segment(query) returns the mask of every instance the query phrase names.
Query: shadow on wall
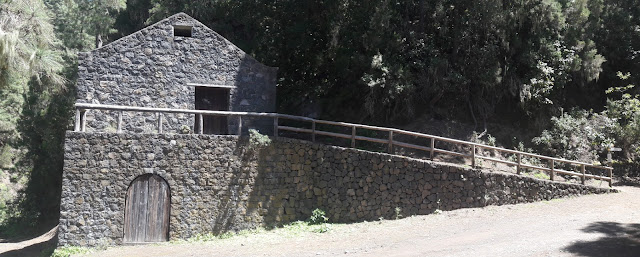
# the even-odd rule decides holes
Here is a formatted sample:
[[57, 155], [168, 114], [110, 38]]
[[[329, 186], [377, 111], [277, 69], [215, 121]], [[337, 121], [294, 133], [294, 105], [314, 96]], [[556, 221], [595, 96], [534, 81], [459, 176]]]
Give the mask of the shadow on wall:
[[[477, 207], [486, 205], [486, 202], [478, 203], [470, 203], [448, 199], [443, 193], [453, 186], [453, 181], [440, 181], [441, 176], [446, 179], [447, 175], [453, 180], [455, 176], [447, 171], [437, 171], [437, 177], [433, 170], [426, 167], [410, 167], [394, 168], [404, 165], [405, 159], [372, 153], [361, 153], [346, 149], [333, 148], [307, 142], [292, 144], [287, 141], [275, 140], [270, 146], [251, 150], [251, 146], [243, 150], [242, 167], [252, 166], [255, 173], [249, 176], [254, 179], [251, 190], [247, 197], [247, 217], [255, 217], [257, 221], [267, 228], [309, 218], [314, 209], [319, 208], [325, 211], [331, 222], [345, 223], [360, 222], [366, 220], [391, 219], [397, 216], [423, 215], [432, 213], [438, 209], [448, 210], [464, 207]], [[400, 169], [406, 170], [411, 176], [403, 174]], [[248, 146], [245, 141], [238, 149]], [[421, 169], [429, 170], [430, 174], [423, 173]], [[458, 196], [450, 192], [452, 199]], [[440, 206], [441, 200], [447, 205]], [[382, 183], [386, 189], [380, 190]], [[374, 160], [363, 160], [368, 157]], [[488, 194], [485, 189], [482, 194]], [[392, 172], [392, 165], [396, 172]]]
[[[272, 113], [276, 112], [276, 92], [277, 68], [265, 66], [247, 54], [241, 58], [238, 68], [237, 73], [228, 75], [227, 81], [232, 81], [236, 87], [235, 91], [230, 99], [230, 106], [232, 111], [249, 112], [263, 112]], [[247, 136], [249, 128], [253, 128], [265, 135], [273, 135], [273, 118], [249, 117], [246, 116], [242, 118], [242, 134]], [[238, 134], [237, 132], [239, 121], [237, 117], [230, 117], [229, 122], [229, 134]]]
[[588, 233], [601, 233], [603, 236], [596, 240], [592, 241], [578, 241], [565, 248], [566, 251], [582, 256], [640, 256], [640, 224], [628, 224], [613, 222], [595, 222], [581, 230]]
[[[237, 231], [256, 228], [260, 226], [268, 230], [281, 225], [298, 220], [303, 220], [311, 215], [311, 211], [307, 209], [294, 211], [293, 201], [298, 197], [295, 189], [292, 185], [293, 178], [286, 178], [289, 174], [281, 171], [277, 173], [273, 166], [265, 164], [272, 162], [275, 151], [274, 145], [264, 147], [258, 146], [252, 146], [249, 142], [249, 137], [241, 137], [237, 142], [233, 155], [242, 163], [237, 169], [230, 172], [230, 176], [218, 193], [219, 201], [214, 209], [218, 210], [212, 229], [213, 234], [219, 234], [230, 231]], [[257, 167], [267, 167], [262, 169]]]
[[298, 202], [296, 207], [296, 201], [303, 199], [301, 190], [297, 190], [309, 182], [296, 177], [293, 171], [286, 168], [286, 164], [276, 158], [278, 145], [274, 140], [267, 146], [255, 146], [248, 142], [248, 137], [247, 141], [241, 142], [244, 144], [242, 161], [244, 165], [254, 167], [253, 181], [253, 189], [247, 197], [247, 216], [259, 222], [263, 228], [270, 229], [285, 224], [299, 220], [304, 220], [310, 216], [311, 212], [309, 209], [311, 205], [321, 207], [315, 204]]
[[228, 178], [228, 182], [220, 190], [217, 205], [214, 209], [218, 210], [213, 226], [212, 233], [217, 234], [229, 231], [236, 231], [255, 228], [256, 222], [259, 216], [258, 207], [263, 205], [257, 203], [264, 199], [256, 195], [257, 191], [254, 185], [259, 183], [257, 167], [261, 149], [253, 149], [248, 146], [248, 137], [243, 137], [238, 140], [233, 155], [241, 161], [242, 165], [235, 170], [230, 172], [231, 176]]
[[[245, 187], [240, 196], [245, 205], [246, 209], [240, 209], [241, 214], [245, 224], [250, 224], [262, 226], [266, 229], [271, 229], [280, 225], [299, 220], [304, 220], [312, 214], [308, 207], [295, 209], [295, 201], [300, 198], [300, 194], [294, 185], [294, 182], [304, 182], [302, 181], [295, 181], [290, 171], [285, 172], [284, 163], [279, 163], [280, 168], [274, 163], [277, 147], [276, 142], [271, 142], [269, 146], [256, 146], [249, 143], [249, 137], [243, 137], [238, 142], [235, 153], [240, 159], [242, 166], [241, 171], [233, 174], [238, 174], [238, 178], [233, 178], [232, 184], [239, 182], [241, 187], [246, 185], [247, 181], [251, 187]], [[298, 203], [299, 208], [302, 203]], [[310, 202], [306, 205], [312, 205]]]

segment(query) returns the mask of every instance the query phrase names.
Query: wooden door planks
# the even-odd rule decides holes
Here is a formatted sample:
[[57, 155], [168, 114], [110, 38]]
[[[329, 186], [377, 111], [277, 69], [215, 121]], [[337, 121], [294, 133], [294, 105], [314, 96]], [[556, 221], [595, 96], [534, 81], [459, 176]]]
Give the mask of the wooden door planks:
[[168, 241], [168, 221], [169, 191], [167, 186], [163, 179], [158, 176], [152, 176], [149, 181], [149, 197], [148, 208], [149, 212], [148, 216], [149, 218], [146, 229], [147, 233], [145, 241], [152, 242]]
[[169, 188], [165, 180], [158, 175], [146, 174], [135, 179], [127, 191], [125, 215], [124, 242], [132, 243], [141, 242], [159, 242], [168, 240], [170, 197]]

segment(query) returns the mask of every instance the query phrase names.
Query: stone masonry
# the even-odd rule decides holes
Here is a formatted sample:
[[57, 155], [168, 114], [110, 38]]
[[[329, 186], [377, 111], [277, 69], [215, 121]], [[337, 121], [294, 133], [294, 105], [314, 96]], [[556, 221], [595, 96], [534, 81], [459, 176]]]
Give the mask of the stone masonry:
[[403, 216], [430, 214], [437, 210], [442, 210], [530, 202], [584, 194], [612, 192], [616, 190], [540, 180], [511, 174], [491, 172], [422, 160], [282, 138], [274, 139], [269, 147], [260, 148], [250, 145], [246, 137], [210, 135], [89, 133], [68, 132], [66, 138], [59, 238], [59, 245], [97, 246], [122, 243], [125, 199], [128, 186], [138, 176], [148, 173], [158, 174], [168, 182], [170, 189], [170, 239], [183, 239], [205, 233], [217, 233], [277, 225], [298, 220], [306, 220], [316, 207], [325, 210], [331, 222], [353, 222], [393, 218], [397, 206]]
[[[275, 112], [277, 68], [265, 66], [221, 36], [198, 21], [183, 13], [179, 13], [95, 50], [79, 54], [79, 60], [77, 87], [77, 103], [86, 103], [181, 109], [195, 109], [195, 86], [187, 85], [194, 83], [199, 84], [218, 85], [230, 87], [229, 111]], [[157, 118], [154, 113], [142, 113], [124, 112], [124, 130], [137, 133], [149, 133], [155, 131]], [[87, 131], [116, 132], [117, 114], [109, 111], [88, 111], [87, 116]], [[165, 131], [175, 133], [181, 131], [184, 126], [193, 130], [195, 115], [172, 114], [165, 117]], [[243, 126], [257, 128], [265, 134], [271, 134], [273, 121], [244, 119]], [[192, 26], [192, 35], [188, 37], [174, 35], [175, 26]], [[236, 131], [237, 119], [229, 119], [229, 131]]]

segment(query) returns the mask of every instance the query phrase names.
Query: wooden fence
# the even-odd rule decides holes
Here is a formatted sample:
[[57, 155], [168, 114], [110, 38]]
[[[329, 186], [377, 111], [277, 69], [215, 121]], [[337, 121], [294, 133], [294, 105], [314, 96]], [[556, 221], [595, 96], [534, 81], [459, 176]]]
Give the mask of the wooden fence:
[[[613, 168], [529, 153], [476, 143], [398, 129], [381, 127], [350, 123], [321, 120], [305, 117], [273, 113], [240, 112], [159, 108], [76, 103], [75, 131], [86, 131], [86, 115], [89, 110], [104, 110], [117, 112], [117, 133], [123, 132], [123, 112], [138, 112], [157, 113], [157, 133], [163, 133], [163, 116], [168, 113], [179, 114], [194, 114], [199, 121], [199, 127], [195, 129], [198, 134], [203, 134], [203, 115], [234, 117], [238, 119], [238, 128], [236, 134], [240, 135], [242, 130], [242, 117], [250, 117], [269, 118], [273, 119], [274, 137], [279, 137], [279, 130], [311, 134], [311, 141], [316, 142], [316, 135], [347, 139], [351, 141], [351, 147], [355, 148], [357, 140], [385, 144], [389, 153], [393, 152], [393, 147], [400, 147], [414, 149], [428, 152], [432, 160], [437, 153], [462, 157], [471, 159], [472, 167], [476, 167], [476, 160], [485, 160], [515, 166], [519, 175], [524, 168], [544, 171], [549, 173], [550, 180], [554, 180], [556, 174], [561, 174], [579, 177], [583, 185], [587, 179], [607, 181], [612, 185], [612, 174]], [[506, 154], [512, 154], [518, 157], [516, 161], [506, 160], [480, 155], [481, 149], [491, 150]], [[399, 141], [393, 136], [405, 135], [425, 139], [430, 142], [428, 146]], [[436, 148], [436, 142], [444, 142], [469, 148], [470, 152], [459, 152]], [[316, 128], [317, 124], [343, 127], [351, 130], [350, 134], [325, 131]], [[385, 133], [389, 136], [384, 139], [357, 135], [357, 129], [363, 129]], [[280, 120], [291, 120], [310, 123], [310, 128], [305, 128], [280, 125]], [[534, 158], [548, 162], [548, 167], [539, 166], [523, 163], [523, 158]], [[587, 167], [606, 172], [608, 175], [598, 175], [585, 173]], [[574, 171], [560, 169], [555, 167], [562, 164], [577, 167]]]

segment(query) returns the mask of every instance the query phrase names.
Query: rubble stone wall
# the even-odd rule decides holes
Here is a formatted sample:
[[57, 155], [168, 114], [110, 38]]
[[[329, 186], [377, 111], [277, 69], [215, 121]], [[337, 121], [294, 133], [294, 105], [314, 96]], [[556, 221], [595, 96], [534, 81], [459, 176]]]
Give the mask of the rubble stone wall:
[[538, 201], [577, 195], [612, 192], [610, 189], [547, 181], [505, 173], [498, 173], [380, 153], [323, 145], [293, 139], [275, 138], [268, 147], [252, 146], [247, 137], [208, 135], [88, 133], [68, 132], [66, 141], [59, 238], [59, 244], [88, 246], [122, 244], [126, 192], [131, 182], [138, 176], [149, 173], [158, 174], [168, 182], [170, 189], [170, 239], [186, 239], [197, 234], [217, 233], [277, 225], [298, 220], [306, 220], [315, 208], [324, 209], [331, 222], [354, 222], [394, 218], [398, 207], [402, 216], [430, 214], [437, 210], [447, 210]]
[[[195, 109], [195, 86], [187, 84], [203, 84], [229, 86], [229, 110], [234, 111], [261, 112], [275, 112], [277, 68], [265, 66], [221, 36], [201, 23], [183, 13], [179, 13], [143, 29], [90, 52], [79, 53], [78, 58], [77, 103], [85, 103], [180, 109]], [[157, 118], [155, 113], [124, 112], [123, 117], [124, 131], [138, 133], [151, 133], [157, 130]], [[104, 132], [115, 132], [117, 125], [117, 113], [112, 111], [96, 111], [87, 112], [87, 131]], [[165, 118], [164, 131], [178, 133], [185, 127], [193, 131], [194, 115], [178, 114], [167, 114]], [[271, 134], [273, 121], [269, 119], [247, 119], [243, 120], [243, 127], [253, 127], [265, 134]], [[174, 36], [174, 25], [192, 25], [192, 37]], [[229, 119], [229, 131], [237, 131], [237, 119]]]

